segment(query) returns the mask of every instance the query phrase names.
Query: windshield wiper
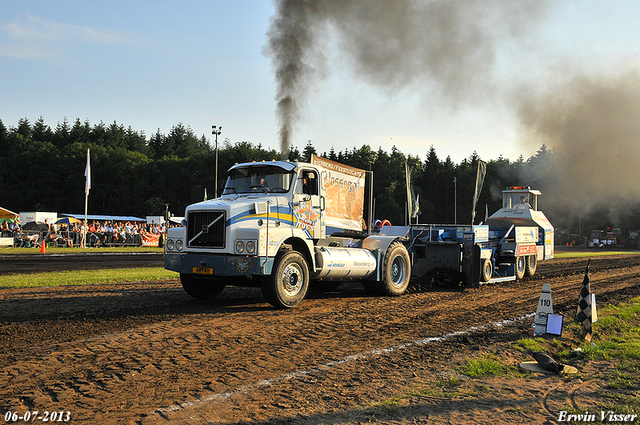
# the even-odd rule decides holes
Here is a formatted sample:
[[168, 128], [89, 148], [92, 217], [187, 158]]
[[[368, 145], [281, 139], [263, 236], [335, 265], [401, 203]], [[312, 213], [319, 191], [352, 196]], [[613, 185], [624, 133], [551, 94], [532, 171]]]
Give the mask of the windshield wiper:
[[252, 185], [247, 188], [252, 189], [258, 189], [263, 191], [263, 193], [265, 193], [269, 192], [269, 188], [265, 186], [261, 185]]
[[227, 189], [231, 190], [235, 193], [237, 194], [238, 193], [236, 188], [234, 187], [225, 187], [224, 190], [226, 191]]

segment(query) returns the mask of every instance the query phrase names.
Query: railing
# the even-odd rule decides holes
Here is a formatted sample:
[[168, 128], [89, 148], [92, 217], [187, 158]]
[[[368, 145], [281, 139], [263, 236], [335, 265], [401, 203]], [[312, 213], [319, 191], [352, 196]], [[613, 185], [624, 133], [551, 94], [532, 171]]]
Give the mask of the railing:
[[[43, 240], [45, 240], [48, 247], [77, 247], [81, 246], [82, 238], [82, 231], [57, 231], [55, 240], [46, 240], [47, 232], [35, 231], [0, 231], [0, 246], [27, 247], [40, 247]], [[140, 234], [107, 232], [89, 232], [87, 235], [87, 247], [138, 247], [142, 246], [142, 237]], [[13, 246], [8, 242], [13, 240]]]

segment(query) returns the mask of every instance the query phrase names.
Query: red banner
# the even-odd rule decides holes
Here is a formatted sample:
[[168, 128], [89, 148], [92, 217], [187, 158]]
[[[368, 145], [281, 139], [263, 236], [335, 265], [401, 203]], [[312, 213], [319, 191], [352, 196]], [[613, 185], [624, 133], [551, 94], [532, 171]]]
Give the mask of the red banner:
[[527, 255], [532, 255], [537, 253], [537, 249], [535, 244], [533, 245], [519, 245], [518, 250], [518, 256]]
[[141, 234], [142, 242], [142, 246], [151, 247], [159, 247], [159, 239], [160, 235], [158, 234], [144, 233]]

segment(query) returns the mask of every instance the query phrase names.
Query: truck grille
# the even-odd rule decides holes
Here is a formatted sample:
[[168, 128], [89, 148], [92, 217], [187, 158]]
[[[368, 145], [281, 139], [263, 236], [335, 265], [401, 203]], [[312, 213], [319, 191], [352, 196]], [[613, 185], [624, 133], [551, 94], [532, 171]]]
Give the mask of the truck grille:
[[223, 211], [195, 211], [189, 213], [187, 218], [188, 222], [187, 226], [187, 247], [194, 248], [225, 248], [225, 215]]

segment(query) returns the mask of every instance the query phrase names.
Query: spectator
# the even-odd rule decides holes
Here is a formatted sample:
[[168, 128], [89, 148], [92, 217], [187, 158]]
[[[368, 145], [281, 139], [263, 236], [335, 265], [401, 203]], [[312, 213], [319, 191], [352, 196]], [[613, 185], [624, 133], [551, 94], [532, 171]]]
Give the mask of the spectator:
[[53, 224], [49, 226], [49, 230], [46, 235], [45, 238], [44, 243], [49, 244], [53, 244], [51, 245], [55, 246], [57, 241], [63, 237], [56, 231], [54, 224], [53, 226]]

